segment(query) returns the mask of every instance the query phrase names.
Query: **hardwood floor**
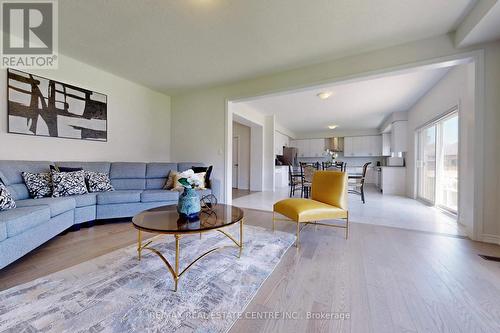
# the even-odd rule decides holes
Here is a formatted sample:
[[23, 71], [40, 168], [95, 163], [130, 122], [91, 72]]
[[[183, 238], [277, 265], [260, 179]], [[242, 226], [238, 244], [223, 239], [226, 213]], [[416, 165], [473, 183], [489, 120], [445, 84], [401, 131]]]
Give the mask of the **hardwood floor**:
[[[455, 237], [368, 224], [352, 223], [349, 241], [343, 238], [343, 230], [309, 225], [301, 232], [301, 249], [291, 248], [248, 306], [244, 317], [236, 322], [230, 332], [461, 332], [500, 332], [500, 263], [483, 260], [478, 254], [500, 256], [500, 247]], [[135, 242], [137, 234], [128, 222], [96, 226], [57, 237], [10, 266], [0, 271], [0, 288], [5, 289], [77, 264]], [[257, 210], [245, 210], [247, 224], [271, 227], [271, 213]], [[343, 315], [348, 319], [306, 319], [307, 312], [314, 312], [314, 316]], [[291, 223], [277, 222], [277, 229], [293, 233], [296, 227]], [[284, 320], [283, 315], [292, 317]]]

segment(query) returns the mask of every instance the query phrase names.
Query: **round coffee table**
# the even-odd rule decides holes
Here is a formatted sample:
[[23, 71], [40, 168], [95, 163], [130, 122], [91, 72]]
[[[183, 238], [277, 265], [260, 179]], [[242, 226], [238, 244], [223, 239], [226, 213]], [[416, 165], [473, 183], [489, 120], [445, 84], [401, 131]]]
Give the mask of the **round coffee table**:
[[[182, 221], [179, 217], [175, 205], [158, 207], [144, 211], [133, 217], [132, 221], [133, 225], [138, 231], [138, 242], [137, 249], [139, 262], [141, 259], [141, 254], [142, 250], [148, 250], [159, 256], [173, 276], [175, 286], [174, 291], [177, 291], [178, 281], [181, 276], [196, 262], [207, 255], [213, 252], [228, 246], [223, 246], [212, 249], [202, 254], [189, 264], [179, 273], [180, 238], [184, 235], [195, 234], [200, 234], [200, 239], [202, 233], [212, 231], [218, 231], [230, 239], [235, 245], [230, 245], [239, 247], [238, 259], [240, 257], [243, 246], [243, 234], [244, 214], [242, 209], [234, 206], [222, 204], [218, 204], [210, 208], [204, 208], [200, 213], [200, 217], [199, 221], [193, 222]], [[175, 239], [175, 261], [174, 268], [158, 250], [150, 246], [155, 238], [164, 234], [169, 235], [174, 235]], [[237, 223], [240, 223], [239, 240], [237, 240], [223, 229]], [[159, 234], [143, 244], [142, 239], [142, 231], [146, 232]]]

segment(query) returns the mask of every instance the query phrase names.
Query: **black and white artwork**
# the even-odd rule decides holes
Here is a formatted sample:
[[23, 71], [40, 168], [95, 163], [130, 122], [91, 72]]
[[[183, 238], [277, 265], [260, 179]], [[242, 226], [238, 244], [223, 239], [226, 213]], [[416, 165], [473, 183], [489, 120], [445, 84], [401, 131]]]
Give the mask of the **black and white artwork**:
[[8, 69], [8, 132], [13, 133], [42, 136], [102, 141], [107, 141], [107, 96], [99, 93], [17, 70]]

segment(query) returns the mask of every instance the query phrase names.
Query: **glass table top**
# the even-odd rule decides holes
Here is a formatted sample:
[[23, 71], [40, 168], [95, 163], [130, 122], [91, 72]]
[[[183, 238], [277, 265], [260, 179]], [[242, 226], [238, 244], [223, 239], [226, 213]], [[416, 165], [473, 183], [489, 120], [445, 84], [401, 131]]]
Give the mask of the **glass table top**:
[[133, 217], [132, 222], [135, 228], [147, 232], [172, 234], [195, 233], [213, 229], [217, 229], [234, 224], [242, 220], [244, 214], [242, 209], [234, 206], [222, 204], [218, 204], [210, 208], [206, 208], [201, 211], [198, 221], [190, 222], [180, 219], [176, 209], [176, 205], [163, 206], [147, 210], [140, 213]]

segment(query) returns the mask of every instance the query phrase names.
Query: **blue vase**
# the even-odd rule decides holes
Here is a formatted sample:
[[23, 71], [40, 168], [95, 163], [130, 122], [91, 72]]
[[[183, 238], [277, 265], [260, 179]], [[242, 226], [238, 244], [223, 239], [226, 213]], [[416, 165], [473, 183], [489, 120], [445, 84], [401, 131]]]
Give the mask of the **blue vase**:
[[201, 210], [200, 199], [195, 189], [189, 188], [185, 188], [183, 192], [179, 197], [177, 210], [181, 219], [192, 221], [197, 221], [199, 218], [199, 214]]

